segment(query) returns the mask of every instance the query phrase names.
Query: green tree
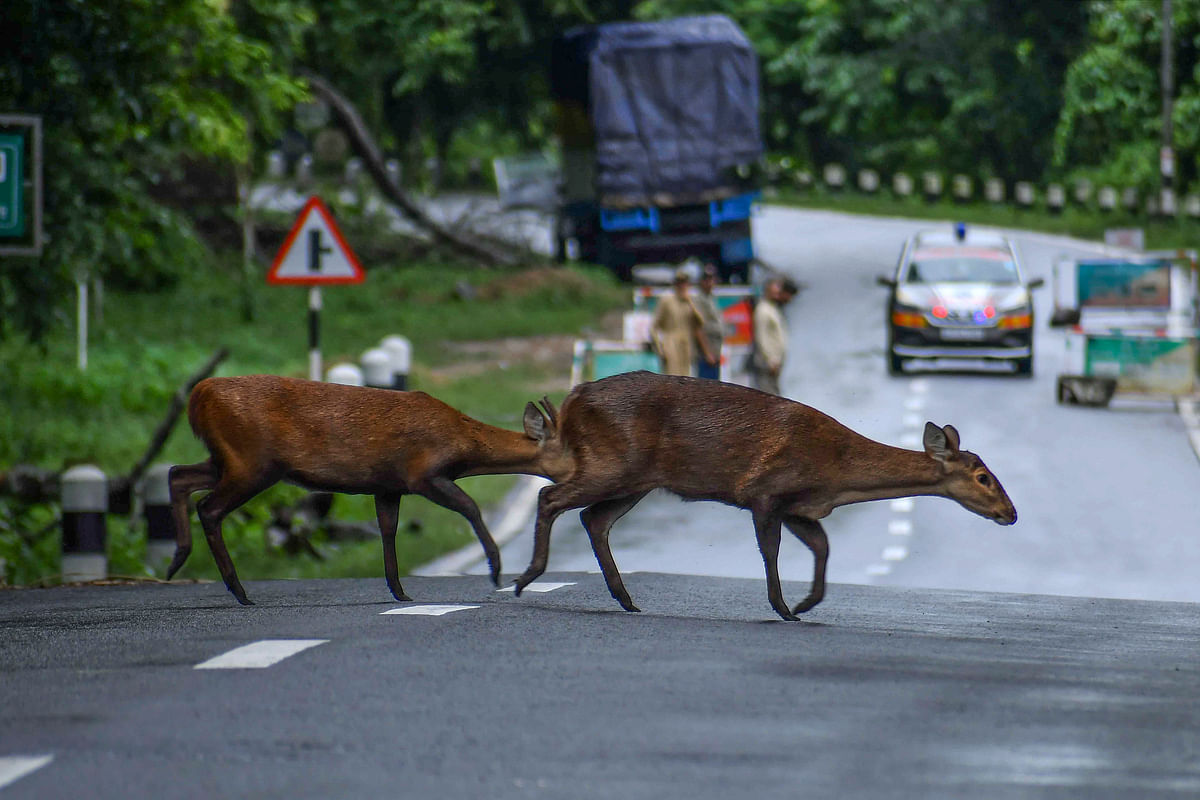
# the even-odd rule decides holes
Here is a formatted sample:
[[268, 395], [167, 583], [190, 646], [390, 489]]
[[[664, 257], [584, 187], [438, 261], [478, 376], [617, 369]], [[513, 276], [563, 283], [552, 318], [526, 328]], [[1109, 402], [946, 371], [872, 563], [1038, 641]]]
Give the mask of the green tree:
[[[1142, 0], [1107, 0], [1089, 3], [1089, 43], [1085, 51], [1070, 65], [1064, 86], [1064, 106], [1054, 134], [1054, 164], [1060, 171], [1106, 183], [1155, 187], [1159, 182], [1159, 150], [1162, 132], [1160, 73], [1161, 43], [1161, 3]], [[1178, 185], [1185, 186], [1196, 179], [1200, 149], [1200, 3], [1196, 0], [1173, 0], [1175, 85], [1178, 93], [1173, 108]]]
[[[304, 96], [305, 89], [277, 59], [268, 42], [241, 34], [230, 4], [219, 0], [180, 0], [166, 4], [140, 0], [124, 2], [5, 0], [3, 11], [5, 48], [0, 53], [0, 106], [44, 117], [47, 246], [37, 264], [21, 258], [0, 260], [0, 319], [38, 339], [52, 322], [77, 271], [85, 270], [123, 284], [152, 288], [207, 257], [187, 213], [165, 202], [188, 164], [191, 176], [212, 177], [251, 159], [251, 130], [267, 137], [277, 125], [278, 111]], [[286, 0], [243, 0], [236, 8], [277, 33], [276, 39], [296, 41], [308, 18], [305, 7]]]

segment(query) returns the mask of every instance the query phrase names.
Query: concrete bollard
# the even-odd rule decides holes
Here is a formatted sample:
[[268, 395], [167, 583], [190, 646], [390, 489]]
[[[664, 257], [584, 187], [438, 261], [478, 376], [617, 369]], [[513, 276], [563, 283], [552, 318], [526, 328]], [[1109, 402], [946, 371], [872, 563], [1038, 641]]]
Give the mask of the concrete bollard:
[[879, 189], [880, 183], [879, 175], [875, 170], [867, 169], [859, 170], [858, 177], [858, 185], [860, 190], [871, 195]]
[[1016, 183], [1014, 189], [1014, 195], [1017, 202], [1020, 206], [1027, 208], [1031, 207], [1035, 201], [1036, 194], [1032, 183], [1024, 181]]
[[960, 204], [969, 202], [972, 198], [974, 189], [973, 182], [970, 177], [964, 174], [957, 174], [952, 177], [952, 194], [955, 201]]
[[928, 171], [922, 174], [922, 191], [926, 201], [932, 203], [937, 201], [941, 196], [943, 192], [943, 179], [940, 173], [932, 171]]
[[106, 533], [106, 513], [108, 509], [108, 484], [106, 476], [99, 468], [92, 465], [77, 465], [62, 474], [60, 494], [62, 510], [62, 578], [64, 582], [99, 580], [107, 576]]
[[393, 389], [392, 357], [387, 351], [381, 348], [371, 348], [363, 353], [360, 359], [360, 363], [364, 382], [367, 387]]
[[1121, 204], [1125, 210], [1131, 213], [1136, 213], [1140, 204], [1140, 196], [1137, 188], [1131, 187], [1127, 187], [1121, 191]]
[[901, 197], [910, 197], [914, 189], [914, 183], [912, 177], [905, 173], [896, 173], [893, 177], [893, 190], [896, 196]]
[[143, 486], [144, 512], [147, 525], [147, 549], [145, 559], [146, 566], [154, 573], [163, 572], [173, 557], [176, 546], [176, 531], [171, 508], [169, 481], [170, 464], [155, 464], [148, 469]]
[[362, 370], [354, 364], [346, 363], [340, 363], [331, 367], [326, 374], [326, 382], [356, 386], [363, 386], [365, 382]]
[[286, 159], [284, 153], [274, 150], [267, 153], [267, 173], [270, 178], [277, 180], [285, 177], [286, 171]]
[[845, 186], [846, 172], [843, 165], [832, 163], [825, 166], [823, 170], [823, 178], [824, 182], [829, 189], [836, 191], [842, 190]]
[[313, 173], [313, 158], [311, 154], [305, 154], [300, 157], [296, 163], [296, 179], [300, 182], [306, 184], [311, 182]]
[[1111, 186], [1104, 186], [1099, 189], [1097, 197], [1098, 206], [1102, 211], [1109, 212], [1113, 211], [1116, 207], [1117, 203], [1117, 192], [1115, 188]]
[[391, 359], [391, 366], [393, 378], [393, 388], [400, 390], [406, 390], [411, 367], [412, 349], [410, 341], [405, 336], [391, 335], [383, 339], [380, 346], [388, 353]]
[[996, 204], [1004, 202], [1006, 193], [1004, 180], [998, 178], [990, 178], [985, 183], [985, 196], [988, 202]]
[[1065, 204], [1065, 189], [1059, 184], [1049, 184], [1046, 190], [1046, 202], [1048, 210], [1053, 214], [1058, 214], [1062, 212]]

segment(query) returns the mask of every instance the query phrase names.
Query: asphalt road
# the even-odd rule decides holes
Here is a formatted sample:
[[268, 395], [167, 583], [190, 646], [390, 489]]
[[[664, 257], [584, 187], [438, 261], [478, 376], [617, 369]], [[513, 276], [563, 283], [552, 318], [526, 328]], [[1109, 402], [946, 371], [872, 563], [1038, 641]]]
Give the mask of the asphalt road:
[[[404, 585], [418, 603], [475, 606], [440, 616], [394, 615], [381, 579], [247, 583], [256, 607], [238, 607], [219, 584], [0, 591], [0, 798], [156, 797], [719, 798], [733, 797], [1100, 798], [1200, 796], [1200, 617], [1196, 605], [839, 585], [800, 623], [778, 622], [767, 605], [763, 581], [638, 574], [626, 577], [642, 615], [616, 611], [598, 574], [549, 574], [544, 580], [570, 584], [546, 593], [498, 594], [483, 577], [407, 578]], [[263, 668], [195, 669], [197, 665], [255, 641], [307, 640], [307, 648]], [[787, 583], [785, 595], [797, 600], [807, 587]]]
[[[1001, 528], [941, 498], [917, 498], [911, 503], [878, 502], [836, 509], [824, 523], [830, 538], [829, 580], [843, 583], [1199, 602], [1200, 506], [1195, 500], [1200, 468], [1183, 422], [1171, 404], [1118, 402], [1109, 410], [1060, 406], [1055, 403], [1055, 381], [1064, 364], [1065, 335], [1046, 326], [1052, 306], [1051, 286], [1036, 292], [1035, 377], [938, 371], [888, 377], [884, 363], [884, 289], [875, 285], [875, 276], [892, 271], [906, 236], [937, 223], [863, 217], [769, 206], [754, 220], [756, 244], [763, 259], [806, 286], [789, 308], [790, 356], [781, 381], [786, 395], [820, 409], [863, 434], [894, 445], [920, 450], [919, 434], [926, 420], [957, 426], [965, 448], [980, 455], [1004, 485], [1021, 515], [1015, 527]], [[758, 579], [764, 575], [749, 514], [709, 503], [685, 504], [667, 494], [651, 495], [613, 527], [611, 545], [619, 568]], [[1096, 256], [1107, 249], [1090, 242], [1012, 231], [1024, 258], [1027, 277], [1051, 278], [1053, 261], [1062, 256]], [[565, 514], [555, 525], [549, 569], [584, 570], [596, 568], [593, 554], [575, 514]], [[785, 536], [779, 565], [783, 578], [809, 580], [813, 561], [802, 545]], [[530, 559], [531, 522], [502, 552], [506, 571], [519, 572]]]

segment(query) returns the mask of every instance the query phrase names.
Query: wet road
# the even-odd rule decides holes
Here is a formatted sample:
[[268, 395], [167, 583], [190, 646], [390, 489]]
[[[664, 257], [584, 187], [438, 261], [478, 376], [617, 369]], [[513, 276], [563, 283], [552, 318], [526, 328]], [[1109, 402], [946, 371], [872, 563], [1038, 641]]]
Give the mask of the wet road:
[[[1199, 602], [1200, 504], [1194, 503], [1200, 470], [1181, 419], [1169, 405], [1097, 409], [1057, 406], [1054, 382], [1064, 360], [1064, 334], [1049, 328], [1051, 263], [1060, 256], [1098, 254], [1103, 247], [1064, 238], [1016, 232], [1028, 278], [1046, 277], [1048, 286], [1036, 292], [1035, 375], [1032, 379], [996, 374], [912, 374], [891, 378], [884, 369], [884, 291], [874, 277], [892, 271], [905, 237], [932, 223], [852, 217], [825, 212], [767, 207], [755, 223], [760, 256], [807, 287], [789, 308], [790, 356], [782, 381], [786, 395], [818, 408], [866, 436], [919, 450], [919, 434], [926, 420], [958, 427], [964, 448], [979, 454], [1003, 483], [1021, 515], [1016, 526], [1001, 528], [942, 498], [917, 498], [910, 503], [878, 502], [840, 508], [824, 521], [831, 543], [829, 578], [833, 582]], [[687, 504], [666, 494], [651, 495], [614, 527], [610, 542], [620, 569], [762, 578], [762, 567], [748, 513], [710, 503]], [[594, 570], [595, 560], [575, 513], [559, 518], [552, 541], [550, 570]], [[779, 561], [784, 579], [808, 580], [812, 559], [801, 544], [785, 536]], [[502, 549], [506, 574], [517, 574], [529, 560], [532, 536], [526, 532]]]

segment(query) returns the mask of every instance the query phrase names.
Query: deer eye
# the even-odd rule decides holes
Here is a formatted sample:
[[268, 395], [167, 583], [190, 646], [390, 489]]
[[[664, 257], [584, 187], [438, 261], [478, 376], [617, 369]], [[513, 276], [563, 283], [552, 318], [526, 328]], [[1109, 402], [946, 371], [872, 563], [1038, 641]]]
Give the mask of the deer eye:
[[989, 476], [985, 473], [982, 473], [978, 475], [977, 474], [976, 479], [979, 484], [985, 487], [990, 486], [992, 482]]

